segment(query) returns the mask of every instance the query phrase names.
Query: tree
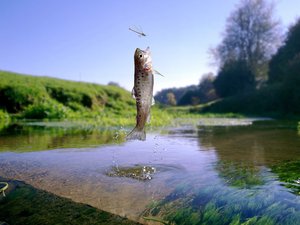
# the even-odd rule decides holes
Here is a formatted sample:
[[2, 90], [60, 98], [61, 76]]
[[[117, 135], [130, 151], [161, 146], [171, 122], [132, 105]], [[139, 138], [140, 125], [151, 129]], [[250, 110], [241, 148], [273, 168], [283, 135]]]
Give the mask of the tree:
[[218, 97], [215, 90], [214, 83], [215, 77], [213, 73], [206, 73], [208, 74], [204, 74], [201, 79], [198, 88], [199, 86], [199, 94], [201, 102], [202, 103], [206, 103], [217, 99]]
[[177, 104], [175, 95], [173, 94], [175, 93], [170, 92], [168, 93], [167, 94], [168, 104], [172, 106], [175, 106]]
[[112, 81], [111, 81], [106, 85], [113, 86], [120, 87], [119, 83]]
[[277, 49], [281, 42], [281, 36], [279, 30], [279, 22], [275, 20], [273, 14], [274, 10], [274, 6], [265, 0], [241, 0], [236, 9], [231, 14], [227, 20], [227, 23], [222, 42], [214, 51], [214, 56], [218, 59], [220, 69], [226, 68], [230, 64], [232, 63], [236, 65], [237, 62], [242, 62], [244, 67], [245, 65], [250, 72], [249, 75], [254, 75], [257, 80], [265, 78], [267, 74], [268, 62]]
[[284, 45], [279, 48], [278, 52], [274, 56], [270, 62], [269, 81], [272, 84], [276, 83], [281, 86], [281, 95], [283, 106], [283, 111], [288, 113], [292, 113], [299, 114], [300, 112], [300, 49], [300, 17], [297, 22], [292, 26], [290, 28], [287, 35]]
[[300, 19], [298, 19], [298, 21], [292, 26], [289, 29], [284, 45], [281, 46], [277, 52], [273, 57], [270, 62], [269, 67], [270, 67], [269, 74], [269, 82], [272, 83], [280, 82], [284, 81], [285, 77], [289, 73], [290, 67], [291, 64], [295, 64], [296, 63], [292, 61], [295, 61], [298, 56], [299, 59], [300, 49]]
[[181, 98], [180, 99], [179, 98], [178, 105], [194, 105], [198, 103], [198, 104], [200, 103], [199, 92], [198, 90], [187, 90]]
[[157, 93], [154, 98], [155, 98], [155, 101], [159, 102], [159, 103], [168, 105], [169, 104], [167, 95], [168, 95], [169, 92], [172, 92], [174, 95], [178, 105], [179, 105], [180, 99], [189, 91], [194, 91], [198, 90], [198, 86], [196, 85], [192, 85], [188, 86], [179, 88], [172, 88], [164, 89], [158, 92]]
[[237, 61], [233, 63], [227, 63], [223, 66], [215, 80], [214, 83], [217, 93], [220, 97], [228, 97], [233, 95], [240, 94], [244, 92], [252, 90], [254, 87], [254, 76], [245, 63], [245, 62], [241, 61]]

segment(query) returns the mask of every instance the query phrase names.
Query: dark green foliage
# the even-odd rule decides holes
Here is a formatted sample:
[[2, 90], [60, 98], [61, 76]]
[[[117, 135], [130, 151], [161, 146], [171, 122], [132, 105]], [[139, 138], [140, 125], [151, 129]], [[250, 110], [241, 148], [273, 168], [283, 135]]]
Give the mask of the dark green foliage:
[[0, 106], [1, 108], [6, 110], [11, 113], [16, 113], [22, 110], [27, 106], [34, 103], [39, 97], [41, 97], [39, 88], [36, 88], [28, 83], [14, 83], [14, 82], [7, 86], [1, 87], [0, 91], [0, 95], [1, 101]]
[[289, 62], [288, 69], [289, 69], [286, 75], [285, 76], [283, 83], [282, 91], [282, 95], [284, 106], [284, 111], [286, 112], [290, 112], [295, 114], [299, 114], [300, 112], [300, 60], [300, 50], [298, 54], [292, 61]]
[[254, 74], [252, 74], [249, 68], [246, 64], [246, 62], [240, 61], [233, 61], [228, 63], [227, 63], [223, 66], [218, 74], [214, 83], [216, 90], [217, 94], [221, 97], [226, 97], [244, 93], [244, 92], [248, 92], [254, 89], [255, 85], [255, 81]]
[[66, 90], [62, 87], [55, 87], [47, 86], [46, 89], [49, 95], [53, 98], [65, 105], [67, 105], [71, 104], [75, 102], [82, 105], [84, 107], [91, 108], [93, 103], [91, 97], [84, 93], [78, 94], [77, 92], [76, 94], [76, 89], [74, 90]]
[[59, 225], [70, 224], [76, 225], [77, 224], [84, 224], [88, 225], [93, 224], [139, 224], [121, 217], [102, 211], [87, 205], [73, 202], [71, 200], [57, 196], [48, 192], [36, 189], [23, 183], [14, 181], [8, 184], [15, 187], [15, 189], [7, 194], [7, 197], [3, 198], [0, 197], [0, 221], [4, 221], [12, 225], [25, 225], [48, 224], [55, 224]]
[[196, 105], [200, 103], [200, 97], [198, 95], [198, 90], [193, 90], [195, 91], [190, 90], [186, 92], [181, 98], [178, 102], [178, 105], [184, 106], [187, 105]]
[[284, 104], [281, 93], [282, 91], [282, 85], [273, 85], [261, 89], [256, 91], [245, 93], [238, 95], [226, 98], [220, 101], [218, 101], [203, 108], [201, 112], [207, 112], [222, 113], [227, 112], [248, 114], [252, 115], [273, 116], [278, 116], [284, 114], [283, 105]]
[[289, 75], [290, 71], [290, 65], [298, 56], [300, 52], [300, 19], [298, 19], [298, 21], [292, 26], [290, 28], [287, 35], [285, 42], [283, 46], [279, 48], [278, 52], [274, 55], [270, 62], [269, 67], [269, 82], [272, 83], [280, 82], [284, 81], [286, 76]]

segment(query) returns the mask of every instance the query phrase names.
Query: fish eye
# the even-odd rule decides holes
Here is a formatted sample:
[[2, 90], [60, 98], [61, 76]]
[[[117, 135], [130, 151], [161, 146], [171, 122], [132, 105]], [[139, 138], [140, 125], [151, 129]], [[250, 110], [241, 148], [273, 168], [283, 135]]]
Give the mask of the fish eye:
[[141, 58], [144, 56], [141, 54], [138, 56]]

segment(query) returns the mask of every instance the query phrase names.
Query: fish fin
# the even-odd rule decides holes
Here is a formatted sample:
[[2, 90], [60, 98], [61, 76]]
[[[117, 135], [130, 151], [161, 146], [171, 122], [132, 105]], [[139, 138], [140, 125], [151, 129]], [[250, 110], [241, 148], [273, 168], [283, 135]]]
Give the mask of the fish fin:
[[147, 117], [147, 121], [145, 121], [149, 124], [151, 121], [151, 114], [150, 111]]
[[131, 92], [132, 98], [136, 99], [135, 98], [135, 89], [134, 86]]
[[145, 141], [146, 139], [146, 134], [145, 129], [143, 129], [141, 130], [136, 127], [127, 135], [126, 140], [138, 140]]
[[153, 96], [152, 95], [152, 100], [151, 105], [155, 105], [155, 100]]
[[157, 70], [153, 69], [153, 71], [154, 73], [163, 77], [165, 76], [163, 75], [159, 72]]

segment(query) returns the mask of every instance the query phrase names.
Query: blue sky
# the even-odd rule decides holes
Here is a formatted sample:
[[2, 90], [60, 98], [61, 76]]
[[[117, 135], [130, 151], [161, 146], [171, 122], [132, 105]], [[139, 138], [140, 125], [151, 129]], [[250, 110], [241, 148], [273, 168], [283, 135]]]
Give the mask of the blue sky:
[[[221, 35], [225, 27], [226, 19], [240, 0], [228, 0], [224, 1], [216, 0], [203, 1], [197, 0], [180, 1], [168, 0], [150, 0], [146, 1], [138, 0], [19, 0], [0, 0], [0, 69], [33, 75], [50, 76], [71, 80], [92, 82], [103, 84], [113, 81], [130, 90], [133, 85], [133, 55], [136, 47], [144, 49], [149, 45], [152, 52], [153, 66], [166, 77], [156, 76], [155, 85], [155, 91], [169, 87], [179, 87], [198, 83], [202, 75], [217, 69], [210, 66], [210, 61], [207, 50], [221, 42]], [[276, 15], [286, 27], [290, 24], [300, 15], [299, 0], [276, 0]], [[136, 26], [142, 28], [147, 37], [139, 37], [127, 28]]]

